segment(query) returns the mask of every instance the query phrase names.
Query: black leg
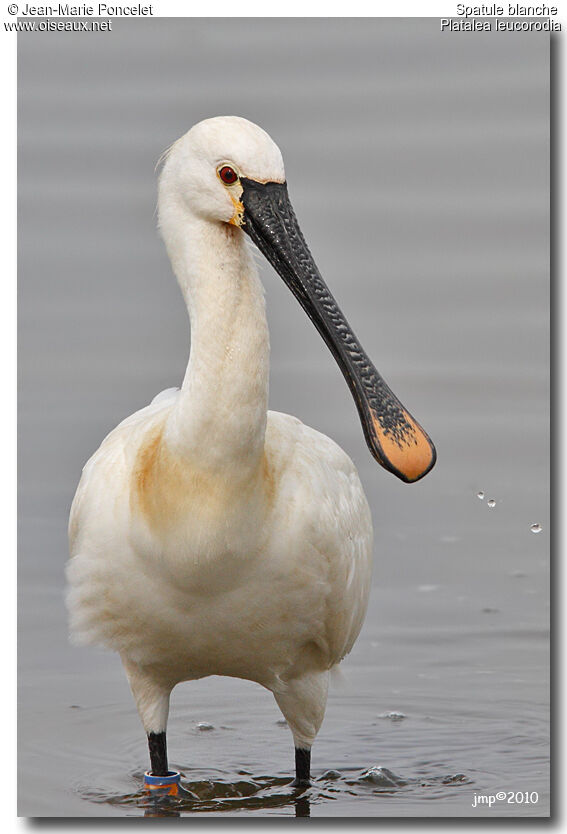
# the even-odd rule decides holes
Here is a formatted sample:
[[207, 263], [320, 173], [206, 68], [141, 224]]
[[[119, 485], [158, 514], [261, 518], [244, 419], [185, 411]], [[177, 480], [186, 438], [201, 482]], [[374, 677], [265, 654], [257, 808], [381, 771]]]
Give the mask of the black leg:
[[163, 731], [158, 733], [148, 732], [148, 742], [151, 766], [151, 774], [154, 776], [166, 776], [168, 773], [167, 750], [166, 743], [166, 733]]
[[294, 787], [306, 787], [310, 785], [310, 765], [311, 753], [310, 749], [295, 748], [295, 757], [296, 777], [293, 783], [292, 783]]

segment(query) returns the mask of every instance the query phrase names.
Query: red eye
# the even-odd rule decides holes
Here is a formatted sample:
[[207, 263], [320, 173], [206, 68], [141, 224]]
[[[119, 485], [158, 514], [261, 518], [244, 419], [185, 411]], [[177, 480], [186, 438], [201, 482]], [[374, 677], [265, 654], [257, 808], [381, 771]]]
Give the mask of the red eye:
[[220, 178], [225, 184], [230, 185], [234, 184], [238, 179], [238, 175], [231, 167], [227, 166], [223, 166], [218, 172]]

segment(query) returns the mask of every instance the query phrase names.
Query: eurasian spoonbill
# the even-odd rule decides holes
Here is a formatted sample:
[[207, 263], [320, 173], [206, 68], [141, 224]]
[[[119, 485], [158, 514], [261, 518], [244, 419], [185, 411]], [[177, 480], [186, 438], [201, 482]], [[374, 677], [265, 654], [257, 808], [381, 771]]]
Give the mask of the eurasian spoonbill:
[[177, 683], [215, 674], [253, 680], [272, 692], [291, 729], [295, 746], [296, 784], [305, 785], [310, 779], [310, 751], [325, 713], [329, 672], [351, 650], [363, 623], [370, 589], [372, 554], [372, 523], [369, 509], [354, 463], [333, 441], [289, 415], [268, 411], [269, 340], [263, 292], [247, 234], [293, 292], [332, 352], [354, 397], [368, 446], [379, 464], [406, 482], [416, 481], [432, 469], [436, 455], [430, 439], [390, 390], [364, 352], [317, 269], [290, 205], [280, 149], [262, 129], [241, 117], [217, 117], [200, 122], [169, 148], [159, 177], [158, 224], [191, 318], [191, 351], [181, 390], [170, 389], [118, 425], [86, 464], [72, 506], [69, 528], [71, 558], [68, 565], [70, 628], [76, 641], [101, 644], [119, 651], [148, 740], [151, 766], [145, 782], [169, 785], [174, 793], [179, 775], [167, 769], [166, 728], [171, 690]]

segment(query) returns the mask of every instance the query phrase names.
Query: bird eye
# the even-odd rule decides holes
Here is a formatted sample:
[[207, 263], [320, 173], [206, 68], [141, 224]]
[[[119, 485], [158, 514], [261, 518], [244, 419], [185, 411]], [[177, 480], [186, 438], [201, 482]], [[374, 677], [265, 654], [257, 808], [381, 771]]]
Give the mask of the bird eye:
[[238, 176], [234, 169], [229, 166], [223, 166], [218, 170], [218, 174], [222, 182], [228, 185], [232, 185], [238, 180]]

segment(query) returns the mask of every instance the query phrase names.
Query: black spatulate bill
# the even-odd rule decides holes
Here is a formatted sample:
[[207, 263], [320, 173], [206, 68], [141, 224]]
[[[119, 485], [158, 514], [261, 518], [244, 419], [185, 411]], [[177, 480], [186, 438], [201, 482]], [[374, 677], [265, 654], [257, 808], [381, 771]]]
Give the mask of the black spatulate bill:
[[366, 354], [320, 274], [302, 234], [289, 199], [286, 183], [263, 183], [241, 178], [243, 190], [241, 201], [244, 207], [243, 229], [250, 237], [287, 284], [317, 328], [334, 356], [349, 386], [357, 407], [366, 441], [375, 459], [385, 468], [407, 483], [414, 482], [425, 476], [434, 466], [436, 459], [435, 447], [427, 434], [396, 397], [376, 369]]

